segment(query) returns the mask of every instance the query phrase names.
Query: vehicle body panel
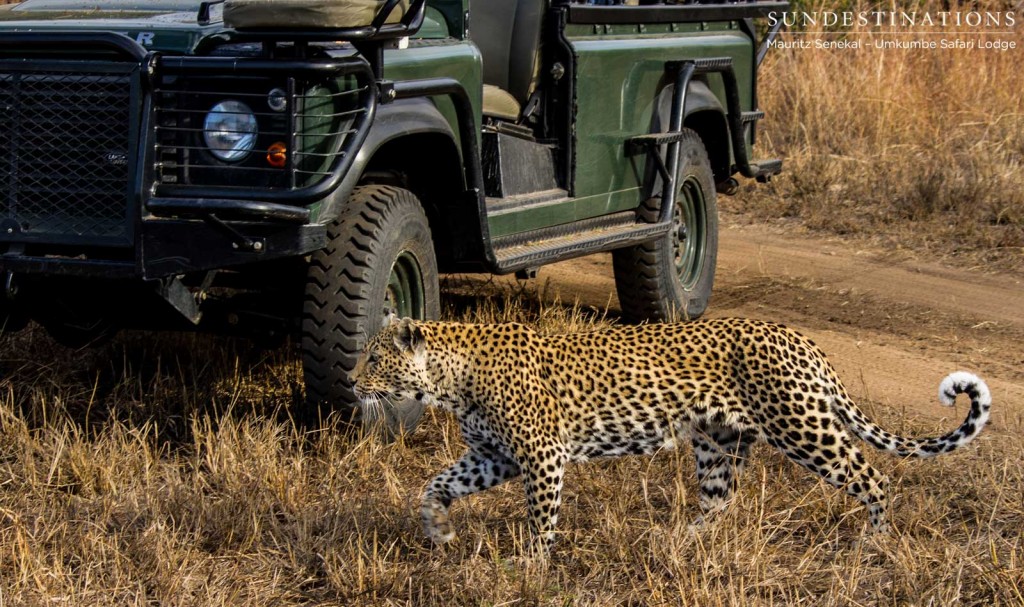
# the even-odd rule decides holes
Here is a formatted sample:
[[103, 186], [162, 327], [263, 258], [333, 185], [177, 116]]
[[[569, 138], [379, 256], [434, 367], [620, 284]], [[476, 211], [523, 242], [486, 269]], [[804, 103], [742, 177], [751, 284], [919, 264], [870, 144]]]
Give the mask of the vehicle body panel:
[[[581, 198], [606, 193], [641, 187], [643, 172], [631, 170], [629, 159], [625, 157], [622, 141], [652, 131], [653, 102], [666, 83], [665, 64], [690, 59], [730, 57], [740, 73], [749, 73], [753, 57], [753, 42], [734, 28], [718, 31], [691, 32], [684, 34], [652, 36], [637, 35], [632, 37], [616, 36], [570, 38], [577, 56], [577, 101], [575, 194]], [[708, 74], [708, 85], [725, 107], [725, 98], [720, 77]], [[748, 80], [742, 83], [740, 91], [745, 110], [751, 108], [750, 84]], [[607, 213], [625, 209], [609, 207]]]
[[[455, 40], [411, 41], [408, 50], [386, 50], [384, 56], [384, 75], [388, 80], [397, 81], [423, 79], [437, 77], [450, 77], [461, 82], [466, 89], [479, 127], [479, 119], [482, 103], [482, 59], [477, 47], [467, 42]], [[451, 126], [454, 133], [458, 131], [457, 121], [455, 111], [450, 100], [445, 98], [434, 99], [440, 112]]]
[[[730, 57], [739, 74], [751, 74], [754, 67], [754, 43], [735, 20], [718, 23], [682, 23], [647, 25], [569, 25], [566, 31], [575, 59], [576, 97], [575, 101], [573, 197], [556, 204], [539, 205], [534, 209], [505, 212], [488, 216], [492, 236], [503, 236], [634, 209], [651, 195], [650, 169], [645, 156], [627, 156], [625, 140], [658, 130], [657, 123], [666, 124], [667, 116], [656, 117], [655, 104], [661, 91], [672, 83], [666, 76], [665, 63], [694, 59]], [[685, 115], [705, 111], [725, 112], [725, 92], [720, 75], [711, 74], [693, 82], [685, 106]], [[749, 78], [740, 78], [740, 94], [744, 110], [753, 109], [753, 81]], [[727, 141], [729, 133], [721, 132], [720, 137]]]

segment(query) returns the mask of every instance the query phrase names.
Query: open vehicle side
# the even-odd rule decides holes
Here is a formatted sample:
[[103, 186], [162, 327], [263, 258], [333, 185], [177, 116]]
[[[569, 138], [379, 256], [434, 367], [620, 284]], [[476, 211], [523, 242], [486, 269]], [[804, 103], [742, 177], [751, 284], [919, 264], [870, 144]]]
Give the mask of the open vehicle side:
[[520, 273], [527, 276], [544, 264], [601, 251], [614, 251], [616, 279], [624, 314], [632, 321], [695, 317], [704, 312], [712, 289], [717, 241], [717, 195], [737, 190], [736, 174], [765, 181], [781, 169], [780, 161], [752, 161], [758, 119], [755, 18], [787, 6], [779, 2], [591, 6], [558, 0], [371, 0], [305, 3], [359, 8], [359, 18], [326, 12], [328, 21], [275, 20], [255, 1], [107, 0], [89, 14], [81, 0], [30, 0], [0, 14], [0, 98], [10, 109], [0, 119], [0, 263], [7, 287], [2, 310], [9, 331], [33, 318], [68, 345], [91, 342], [122, 328], [179, 328], [265, 336], [300, 335], [309, 401], [332, 408], [353, 402], [347, 377], [359, 350], [390, 310], [419, 319], [438, 316], [438, 273], [461, 272]]

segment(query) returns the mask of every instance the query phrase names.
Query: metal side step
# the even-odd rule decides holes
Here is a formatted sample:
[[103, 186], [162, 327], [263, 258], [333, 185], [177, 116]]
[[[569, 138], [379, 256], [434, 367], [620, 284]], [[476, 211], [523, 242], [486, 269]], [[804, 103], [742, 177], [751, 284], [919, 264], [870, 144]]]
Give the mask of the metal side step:
[[724, 57], [703, 58], [688, 60], [694, 64], [696, 73], [708, 73], [719, 72], [732, 67], [733, 61], [731, 57]]
[[762, 110], [755, 110], [753, 111], [745, 111], [741, 113], [741, 122], [745, 124], [747, 123], [754, 122], [761, 120], [765, 118], [765, 112]]
[[783, 161], [780, 159], [764, 159], [750, 164], [756, 171], [755, 179], [759, 182], [764, 183], [771, 180], [772, 177], [782, 172]]
[[546, 264], [649, 241], [665, 235], [671, 227], [671, 223], [661, 224], [637, 223], [635, 213], [631, 211], [498, 238], [494, 243], [497, 269], [499, 273], [509, 273]]
[[658, 132], [631, 137], [625, 141], [627, 155], [636, 155], [649, 150], [656, 150], [658, 146], [680, 141], [687, 136], [682, 132]]

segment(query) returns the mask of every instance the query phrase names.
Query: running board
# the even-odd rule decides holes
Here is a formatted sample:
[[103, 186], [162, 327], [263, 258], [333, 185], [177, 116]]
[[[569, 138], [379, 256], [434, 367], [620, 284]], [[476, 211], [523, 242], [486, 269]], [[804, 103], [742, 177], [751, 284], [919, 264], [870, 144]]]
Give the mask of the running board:
[[637, 223], [635, 211], [626, 212], [498, 238], [494, 243], [497, 273], [505, 274], [583, 256], [594, 253], [607, 251], [654, 240], [667, 234], [671, 228], [671, 223]]

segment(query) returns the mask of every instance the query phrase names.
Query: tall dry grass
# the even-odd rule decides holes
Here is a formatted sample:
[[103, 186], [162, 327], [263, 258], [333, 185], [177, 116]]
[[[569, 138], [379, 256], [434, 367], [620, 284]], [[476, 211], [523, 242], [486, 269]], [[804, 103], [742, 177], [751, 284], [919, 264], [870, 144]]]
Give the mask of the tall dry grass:
[[[903, 246], [942, 256], [967, 255], [970, 261], [990, 262], [1014, 270], [1024, 258], [1024, 94], [1024, 34], [1024, 15], [1017, 6], [1015, 27], [1012, 34], [979, 34], [977, 29], [945, 27], [946, 36], [916, 34], [912, 28], [893, 28], [908, 35], [883, 36], [871, 29], [857, 28], [825, 37], [783, 33], [782, 40], [859, 40], [869, 47], [862, 49], [771, 49], [760, 73], [760, 101], [768, 116], [762, 127], [759, 155], [785, 157], [785, 172], [768, 187], [751, 188], [729, 207], [765, 219], [795, 219], [814, 229], [883, 239], [894, 246]], [[873, 49], [878, 40], [936, 40], [945, 39], [1014, 41], [1017, 49], [1005, 51], [974, 49]], [[953, 4], [951, 9], [927, 0], [906, 5], [905, 10], [1014, 11], [1010, 4], [991, 2]], [[839, 6], [851, 11], [870, 10], [865, 2], [829, 3], [813, 1], [793, 7], [810, 11]]]
[[[524, 560], [525, 509], [521, 486], [513, 483], [455, 503], [452, 516], [460, 537], [454, 545], [434, 550], [423, 542], [416, 511], [418, 494], [427, 481], [461, 454], [457, 426], [446, 416], [429, 413], [420, 429], [390, 445], [346, 435], [341, 426], [305, 433], [288, 420], [299, 380], [298, 361], [287, 352], [251, 352], [242, 343], [186, 336], [125, 336], [96, 352], [67, 352], [34, 331], [0, 345], [0, 605], [767, 605], [1024, 605], [1024, 469], [1023, 424], [986, 433], [962, 453], [932, 461], [906, 462], [876, 455], [870, 458], [894, 478], [893, 534], [863, 542], [864, 509], [766, 448], [757, 449], [734, 506], [712, 525], [693, 532], [688, 526], [698, 514], [694, 467], [688, 450], [574, 466], [568, 474], [558, 545], [548, 565]], [[607, 321], [583, 310], [536, 304], [541, 297], [521, 294], [486, 299], [460, 317], [472, 320], [522, 320], [547, 331], [596, 326]], [[893, 414], [879, 420], [903, 432], [936, 432]]]

